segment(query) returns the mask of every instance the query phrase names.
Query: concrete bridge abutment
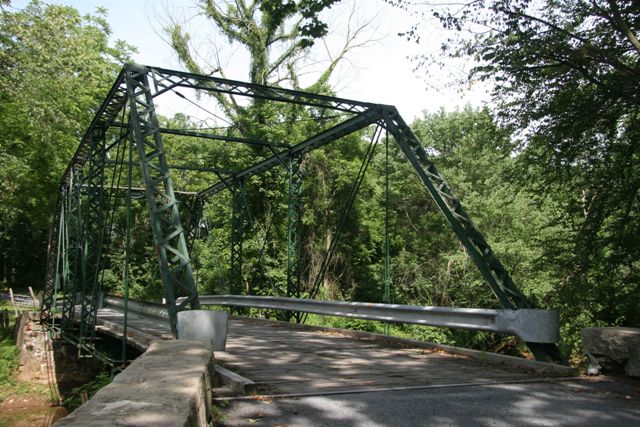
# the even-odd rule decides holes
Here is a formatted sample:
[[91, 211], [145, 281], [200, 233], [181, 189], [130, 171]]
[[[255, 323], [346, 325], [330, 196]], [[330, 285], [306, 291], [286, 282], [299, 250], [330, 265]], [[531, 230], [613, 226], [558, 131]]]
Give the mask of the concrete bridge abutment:
[[211, 343], [203, 340], [160, 340], [152, 342], [145, 353], [138, 358], [109, 384], [96, 393], [93, 398], [53, 425], [57, 427], [81, 426], [86, 427], [105, 427], [119, 425], [147, 427], [175, 426], [196, 427], [213, 425], [212, 402], [211, 390], [215, 372], [213, 349]]

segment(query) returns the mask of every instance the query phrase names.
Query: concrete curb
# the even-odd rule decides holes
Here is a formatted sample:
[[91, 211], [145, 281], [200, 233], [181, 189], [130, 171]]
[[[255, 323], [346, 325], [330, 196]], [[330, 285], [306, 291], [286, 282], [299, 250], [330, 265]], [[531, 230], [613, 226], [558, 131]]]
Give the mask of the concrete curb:
[[558, 376], [563, 377], [579, 375], [579, 371], [571, 367], [550, 363], [531, 360], [505, 355], [427, 342], [367, 332], [320, 326], [292, 323], [274, 320], [258, 319], [240, 316], [230, 316], [245, 321], [267, 322], [277, 326], [303, 330], [336, 333], [358, 339], [375, 341], [403, 347], [422, 348], [440, 350], [448, 353], [467, 357], [486, 364], [513, 368], [546, 376]]

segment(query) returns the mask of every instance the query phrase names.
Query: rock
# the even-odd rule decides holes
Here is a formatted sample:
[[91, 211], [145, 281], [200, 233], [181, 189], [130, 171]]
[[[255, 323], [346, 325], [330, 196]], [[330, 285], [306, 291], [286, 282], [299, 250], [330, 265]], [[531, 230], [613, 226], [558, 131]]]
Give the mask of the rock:
[[603, 357], [611, 360], [623, 366], [627, 375], [635, 377], [640, 377], [640, 329], [636, 328], [612, 327], [607, 328], [586, 328], [582, 330], [582, 337], [584, 352], [596, 358], [600, 363]]

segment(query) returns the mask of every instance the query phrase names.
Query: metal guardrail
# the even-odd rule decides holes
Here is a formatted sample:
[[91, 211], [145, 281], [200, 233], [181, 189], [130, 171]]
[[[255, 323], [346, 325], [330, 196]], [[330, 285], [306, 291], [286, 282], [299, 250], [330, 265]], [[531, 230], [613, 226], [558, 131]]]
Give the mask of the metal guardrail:
[[[559, 321], [558, 312], [554, 310], [528, 309], [508, 310], [432, 307], [424, 306], [313, 300], [279, 297], [224, 295], [205, 295], [199, 297], [200, 305], [228, 306], [303, 312], [331, 316], [423, 325], [429, 326], [476, 330], [494, 332], [517, 336], [526, 342], [545, 343], [556, 343], [559, 338]], [[160, 305], [129, 300], [129, 310], [139, 313], [168, 320], [167, 310]], [[104, 304], [123, 308], [123, 301], [120, 297], [107, 296]]]
[[[160, 304], [145, 302], [129, 299], [128, 302], [128, 308], [129, 312], [133, 312], [145, 316], [149, 316], [169, 322], [169, 317], [168, 313], [165, 307]], [[124, 309], [124, 299], [120, 297], [109, 295], [104, 298], [104, 305], [115, 307], [119, 309]]]
[[210, 305], [244, 307], [304, 312], [322, 315], [424, 325], [429, 326], [477, 330], [495, 332], [519, 336], [524, 342], [553, 343], [559, 341], [559, 319], [557, 311], [534, 309], [504, 310], [436, 307], [408, 305], [313, 300], [278, 297], [223, 295], [206, 295], [198, 297], [201, 305]]

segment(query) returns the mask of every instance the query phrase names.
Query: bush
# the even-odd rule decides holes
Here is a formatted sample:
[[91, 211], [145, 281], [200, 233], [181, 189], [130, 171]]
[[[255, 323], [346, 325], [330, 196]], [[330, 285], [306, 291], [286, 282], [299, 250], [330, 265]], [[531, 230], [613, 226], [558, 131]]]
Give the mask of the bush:
[[101, 371], [95, 378], [95, 379], [81, 386], [73, 388], [69, 396], [65, 398], [63, 403], [66, 409], [70, 411], [74, 410], [82, 404], [82, 396], [83, 392], [86, 392], [89, 399], [95, 395], [97, 391], [111, 382], [113, 377], [110, 371]]
[[[15, 381], [13, 378], [13, 374], [18, 367], [19, 361], [19, 351], [16, 347], [13, 338], [13, 327], [11, 326], [7, 328], [0, 328], [0, 402], [2, 402], [9, 393], [10, 388], [15, 385]], [[0, 310], [4, 309], [4, 304], [0, 306]], [[11, 325], [15, 319], [12, 318]]]

